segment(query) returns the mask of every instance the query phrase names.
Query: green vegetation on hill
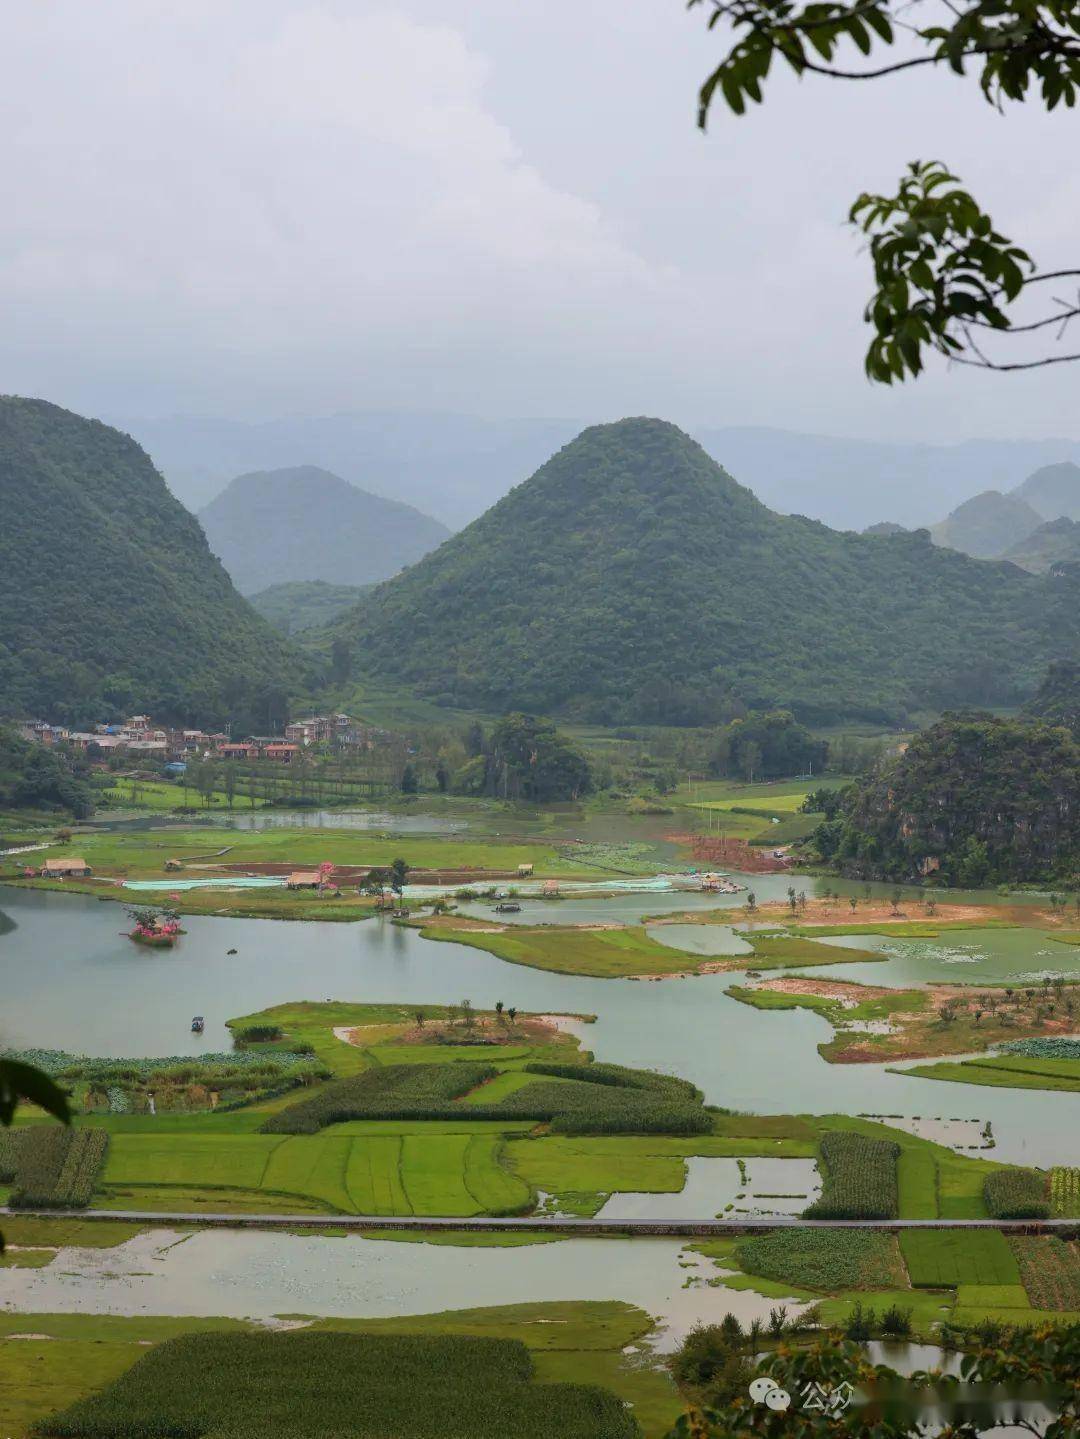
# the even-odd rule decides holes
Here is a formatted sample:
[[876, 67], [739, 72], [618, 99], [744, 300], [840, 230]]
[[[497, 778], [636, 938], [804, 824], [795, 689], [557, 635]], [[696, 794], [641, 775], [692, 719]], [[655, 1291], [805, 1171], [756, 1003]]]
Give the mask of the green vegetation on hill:
[[1074, 800], [1080, 788], [1080, 744], [1061, 729], [1039, 721], [1023, 722], [979, 714], [951, 714], [914, 737], [905, 752], [847, 791], [841, 816], [818, 827], [814, 839], [821, 853], [853, 873], [908, 879], [930, 865], [943, 882], [974, 888], [993, 882], [1069, 878], [1080, 861], [1080, 809]]
[[8, 715], [36, 715], [82, 724], [137, 707], [161, 719], [221, 723], [227, 719], [264, 730], [287, 711], [287, 685], [300, 679], [299, 662], [282, 639], [243, 601], [209, 548], [197, 521], [175, 500], [144, 452], [127, 435], [40, 400], [0, 397], [0, 508], [4, 516], [0, 545], [0, 706]]
[[1059, 564], [1080, 560], [1080, 523], [1063, 516], [1044, 524], [1006, 550], [1003, 557], [1034, 573], [1044, 573]]
[[689, 704], [707, 720], [728, 719], [740, 703], [759, 710], [785, 704], [808, 722], [856, 716], [882, 720], [926, 704], [1014, 698], [1029, 688], [1056, 648], [1078, 635], [1080, 624], [1071, 582], [1051, 581], [933, 547], [924, 531], [883, 539], [833, 531], [815, 521], [772, 513], [675, 426], [647, 418], [589, 428], [471, 525], [402, 575], [384, 583], [334, 627], [351, 648], [353, 668], [378, 678], [393, 675], [448, 706], [571, 712], [594, 723], [638, 719], [683, 721]]
[[1049, 518], [1064, 516], [1073, 520], [1080, 520], [1080, 467], [1070, 460], [1040, 467], [1012, 492]]
[[964, 502], [942, 522], [930, 530], [936, 544], [979, 558], [1001, 557], [1012, 544], [1027, 539], [1043, 522], [1043, 514], [1022, 498], [1014, 494], [988, 490]]
[[335, 584], [320, 580], [277, 583], [250, 595], [249, 602], [275, 628], [287, 635], [326, 626], [360, 600], [370, 587], [365, 585]]
[[210, 544], [242, 593], [248, 594], [272, 583], [319, 580], [342, 586], [363, 585], [386, 579], [439, 545], [451, 533], [444, 525], [408, 505], [367, 492], [326, 470], [311, 465], [240, 474], [198, 514]]
[[1062, 725], [1072, 730], [1080, 741], [1080, 661], [1063, 661], [1051, 664], [1036, 694], [1026, 707], [1026, 713], [1049, 724]]

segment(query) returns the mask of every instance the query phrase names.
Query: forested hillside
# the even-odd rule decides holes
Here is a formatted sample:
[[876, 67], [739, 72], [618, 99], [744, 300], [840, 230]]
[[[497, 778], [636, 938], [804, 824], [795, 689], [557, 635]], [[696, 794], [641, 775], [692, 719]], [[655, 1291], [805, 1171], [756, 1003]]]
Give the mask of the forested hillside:
[[1026, 713], [1047, 723], [1068, 727], [1080, 740], [1080, 662], [1062, 661], [1051, 665], [1044, 680], [1036, 694], [1026, 708]]
[[219, 723], [229, 718], [263, 726], [285, 711], [288, 684], [299, 679], [299, 661], [277, 634], [244, 602], [211, 552], [196, 520], [175, 500], [143, 451], [127, 435], [40, 400], [8, 397], [0, 401], [0, 712], [81, 723], [137, 708], [161, 717]]
[[249, 596], [249, 602], [270, 623], [284, 634], [297, 634], [303, 631], [324, 627], [358, 602], [371, 586], [338, 585], [316, 580], [287, 582], [270, 586]]
[[1074, 881], [1080, 869], [1080, 745], [1065, 729], [1036, 720], [1018, 722], [982, 714], [951, 714], [914, 737], [905, 752], [850, 788], [840, 817], [821, 826], [814, 837], [822, 853], [848, 873], [907, 880], [922, 874], [950, 884], [972, 887], [1004, 881]]
[[932, 545], [926, 531], [869, 537], [833, 531], [817, 522], [772, 513], [677, 428], [660, 420], [632, 419], [588, 429], [479, 519], [404, 574], [381, 586], [339, 621], [335, 632], [352, 647], [354, 671], [410, 683], [427, 696], [469, 707], [568, 713], [601, 723], [627, 719], [703, 723], [728, 718], [733, 698], [756, 710], [788, 706], [803, 720], [894, 719], [921, 707], [1013, 701], [1031, 692], [1051, 656], [1078, 647], [1080, 583], [1025, 575], [1011, 566], [984, 563]]
[[1080, 522], [1063, 517], [1046, 523], [1004, 552], [1003, 557], [1034, 573], [1044, 573], [1061, 563], [1080, 562]]
[[1014, 544], [1024, 541], [1044, 523], [1044, 516], [1018, 495], [986, 491], [966, 501], [951, 513], [946, 520], [932, 527], [931, 534], [936, 543], [978, 558], [991, 558], [1001, 556]]
[[437, 547], [451, 533], [443, 524], [409, 506], [362, 490], [336, 475], [313, 465], [241, 475], [198, 514], [209, 542], [241, 592], [248, 594], [285, 582], [324, 581], [331, 584], [359, 586], [386, 579]]

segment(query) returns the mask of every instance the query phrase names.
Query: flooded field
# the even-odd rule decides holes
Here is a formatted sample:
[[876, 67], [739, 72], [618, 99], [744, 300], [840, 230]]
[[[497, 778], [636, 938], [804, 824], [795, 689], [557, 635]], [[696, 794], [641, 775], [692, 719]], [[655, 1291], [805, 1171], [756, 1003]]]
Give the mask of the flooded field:
[[[350, 1237], [306, 1236], [243, 1230], [204, 1230], [188, 1235], [156, 1228], [112, 1249], [63, 1249], [46, 1267], [5, 1270], [0, 1310], [25, 1314], [87, 1312], [118, 1315], [224, 1316], [272, 1322], [282, 1316], [377, 1318], [484, 1306], [575, 1300], [619, 1300], [638, 1305], [660, 1321], [657, 1349], [671, 1350], [697, 1322], [711, 1323], [734, 1311], [743, 1323], [765, 1318], [778, 1300], [686, 1280], [693, 1275], [704, 1281], [721, 1271], [674, 1239], [574, 1239], [510, 1248], [464, 1247]], [[802, 1307], [789, 1302], [790, 1315]]]

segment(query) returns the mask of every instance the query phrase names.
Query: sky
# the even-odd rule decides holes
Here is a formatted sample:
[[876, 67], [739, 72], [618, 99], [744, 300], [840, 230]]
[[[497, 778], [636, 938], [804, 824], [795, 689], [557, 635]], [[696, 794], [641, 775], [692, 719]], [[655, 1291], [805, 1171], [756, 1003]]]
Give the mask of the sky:
[[843, 217], [858, 191], [892, 189], [907, 160], [943, 158], [1046, 269], [1075, 264], [1080, 201], [1076, 111], [1045, 115], [1035, 103], [997, 114], [972, 82], [923, 71], [868, 85], [778, 76], [763, 107], [740, 119], [718, 109], [706, 135], [695, 129], [696, 90], [720, 51], [700, 8], [687, 12], [682, 0], [404, 0], [378, 4], [355, 0], [42, 0], [5, 10], [0, 48], [0, 143], [7, 201], [0, 215], [0, 391], [43, 396], [87, 414], [156, 416], [185, 413], [252, 419], [353, 410], [446, 410], [492, 416], [569, 416], [589, 422], [649, 412], [691, 427], [748, 424], [885, 439], [1080, 437], [1080, 365], [1010, 377], [932, 366], [924, 380], [892, 390], [869, 386], [861, 373], [870, 264]]

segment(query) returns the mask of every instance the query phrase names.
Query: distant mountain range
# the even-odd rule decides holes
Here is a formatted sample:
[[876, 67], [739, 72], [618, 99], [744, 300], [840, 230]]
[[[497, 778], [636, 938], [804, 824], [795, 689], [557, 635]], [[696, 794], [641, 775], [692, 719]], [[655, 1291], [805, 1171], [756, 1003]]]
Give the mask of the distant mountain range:
[[304, 684], [302, 659], [241, 597], [209, 547], [196, 519], [174, 498], [144, 452], [127, 435], [41, 400], [7, 397], [0, 402], [0, 715], [40, 717], [82, 724], [138, 709], [162, 719], [249, 723], [264, 730], [286, 716], [289, 683]]
[[1080, 578], [1044, 579], [932, 545], [925, 532], [864, 536], [834, 531], [813, 520], [774, 513], [715, 463], [687, 434], [658, 419], [630, 419], [587, 429], [478, 519], [401, 575], [379, 586], [338, 620], [334, 631], [352, 647], [354, 672], [408, 684], [441, 703], [495, 710], [518, 708], [571, 714], [590, 721], [707, 722], [732, 704], [793, 706], [805, 720], [895, 720], [914, 710], [966, 703], [1014, 702], [1033, 690], [1049, 659], [1076, 654], [1080, 643]]
[[962, 503], [942, 522], [930, 528], [935, 543], [981, 558], [1005, 558], [1039, 573], [1060, 562], [1080, 559], [1080, 466], [1067, 462], [1040, 468], [1011, 491], [987, 490]]
[[[583, 421], [568, 418], [488, 420], [471, 416], [418, 412], [360, 412], [317, 417], [291, 417], [256, 423], [182, 416], [156, 420], [123, 420], [123, 425], [146, 447], [178, 498], [195, 511], [204, 507], [237, 473], [302, 465], [317, 465], [375, 494], [406, 502], [455, 529], [476, 518], [584, 428]], [[1012, 489], [1038, 468], [1062, 461], [1080, 462], [1080, 442], [1063, 439], [1028, 441], [971, 441], [950, 445], [879, 442], [800, 433], [765, 427], [701, 425], [692, 432], [709, 454], [752, 489], [773, 510], [806, 515], [842, 529], [860, 529], [886, 517], [908, 528], [931, 525], [946, 511], [986, 488]]]
[[451, 533], [444, 525], [405, 504], [369, 493], [314, 465], [245, 474], [236, 478], [198, 514], [209, 543], [242, 593], [251, 594], [273, 584], [320, 581], [335, 585], [363, 585], [386, 579], [439, 545]]

